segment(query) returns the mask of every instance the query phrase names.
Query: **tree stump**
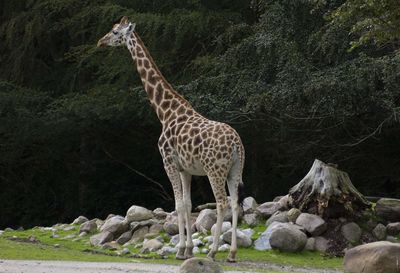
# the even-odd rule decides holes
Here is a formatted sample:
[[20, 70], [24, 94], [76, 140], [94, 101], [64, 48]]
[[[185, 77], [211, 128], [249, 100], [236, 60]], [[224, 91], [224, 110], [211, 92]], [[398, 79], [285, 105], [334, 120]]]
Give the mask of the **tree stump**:
[[371, 204], [353, 185], [347, 173], [337, 169], [337, 165], [331, 164], [326, 164], [316, 158], [312, 167], [305, 177], [296, 185], [290, 189], [289, 194], [292, 206], [298, 208], [302, 211], [319, 215], [325, 218], [334, 218], [342, 216], [356, 215], [367, 208], [371, 208]]

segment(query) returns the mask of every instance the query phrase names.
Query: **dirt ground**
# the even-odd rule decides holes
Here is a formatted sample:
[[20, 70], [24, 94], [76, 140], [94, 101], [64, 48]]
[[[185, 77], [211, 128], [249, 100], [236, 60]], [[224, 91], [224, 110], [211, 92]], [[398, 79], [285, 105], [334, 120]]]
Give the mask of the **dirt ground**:
[[[135, 273], [178, 273], [179, 269], [179, 266], [159, 264], [129, 263], [111, 263], [89, 262], [61, 261], [27, 261], [5, 260], [0, 260], [0, 273]], [[314, 269], [294, 268], [289, 266], [250, 264], [242, 264], [242, 266], [255, 269], [258, 268], [268, 269], [276, 271], [303, 273], [341, 273], [337, 270], [322, 270]], [[223, 271], [226, 273], [245, 273], [256, 272], [258, 271]]]

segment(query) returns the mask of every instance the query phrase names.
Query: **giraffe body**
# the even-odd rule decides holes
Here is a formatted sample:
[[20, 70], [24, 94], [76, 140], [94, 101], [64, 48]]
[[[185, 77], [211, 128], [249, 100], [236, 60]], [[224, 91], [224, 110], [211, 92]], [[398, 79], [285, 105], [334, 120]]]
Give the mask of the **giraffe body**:
[[[232, 237], [231, 248], [228, 260], [233, 262], [237, 251], [236, 240], [236, 232], [238, 213], [238, 188], [242, 181], [242, 174], [244, 162], [244, 149], [240, 138], [236, 131], [227, 124], [207, 119], [193, 109], [189, 102], [177, 93], [161, 74], [139, 36], [134, 30], [134, 26], [124, 16], [119, 23], [114, 25], [113, 29], [98, 42], [98, 46], [113, 46], [126, 45], [134, 61], [151, 104], [155, 111], [162, 125], [162, 132], [158, 142], [159, 151], [162, 157], [165, 170], [172, 185], [174, 192], [176, 210], [178, 214], [179, 238], [177, 259], [191, 258], [193, 246], [190, 222], [190, 216], [192, 207], [190, 195], [191, 189], [191, 175], [208, 176], [217, 205], [217, 226], [213, 242], [219, 241], [223, 219], [228, 202], [225, 186], [227, 184], [231, 199], [232, 215]], [[208, 256], [214, 258], [218, 247], [218, 243], [214, 243]]]

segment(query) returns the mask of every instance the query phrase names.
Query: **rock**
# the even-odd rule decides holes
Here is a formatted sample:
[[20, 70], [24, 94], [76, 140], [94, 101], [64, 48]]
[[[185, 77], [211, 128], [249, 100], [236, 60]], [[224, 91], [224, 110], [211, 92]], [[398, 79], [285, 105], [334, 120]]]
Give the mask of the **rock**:
[[399, 266], [400, 254], [400, 244], [396, 244], [388, 242], [381, 241], [362, 245], [353, 248], [349, 250], [345, 253], [344, 262], [344, 268], [345, 272], [350, 273], [398, 273], [400, 270]]
[[251, 227], [254, 227], [258, 225], [260, 221], [258, 215], [255, 213], [251, 213], [249, 214], [245, 214], [243, 217], [242, 221]]
[[209, 245], [213, 243], [213, 236], [208, 236], [203, 239], [203, 240], [207, 246], [208, 245]]
[[305, 246], [304, 249], [310, 251], [315, 251], [315, 238], [313, 237], [309, 237], [311, 238], [308, 238]]
[[131, 244], [135, 244], [144, 240], [145, 237], [149, 230], [150, 229], [146, 226], [144, 226], [134, 232], [133, 232], [131, 240], [128, 242]]
[[344, 236], [346, 240], [353, 244], [359, 242], [362, 234], [362, 230], [361, 229], [356, 223], [352, 222], [346, 224], [341, 227], [341, 232], [343, 236]]
[[80, 225], [87, 221], [89, 221], [89, 219], [87, 217], [83, 216], [79, 216], [79, 217], [75, 219], [72, 223], [72, 225]]
[[211, 230], [212, 226], [216, 223], [217, 216], [215, 211], [210, 209], [205, 209], [201, 211], [196, 220], [195, 224], [197, 231], [204, 233], [206, 233]]
[[286, 196], [282, 196], [277, 202], [281, 205], [281, 209], [279, 210], [285, 210], [289, 209], [289, 205], [291, 202], [291, 197], [288, 195], [284, 195]]
[[206, 248], [202, 248], [204, 249], [201, 249], [201, 253], [204, 254], [208, 254], [209, 252], [210, 251]]
[[161, 233], [164, 229], [163, 230], [163, 225], [158, 223], [155, 224], [151, 226], [150, 225], [149, 232], [150, 233], [157, 234]]
[[287, 215], [287, 211], [276, 211], [266, 222], [266, 226], [268, 226], [274, 222], [280, 222], [284, 223], [285, 222], [289, 222]]
[[168, 255], [177, 253], [177, 248], [168, 246], [163, 246], [157, 253], [162, 256], [168, 256]]
[[301, 213], [297, 219], [296, 220], [296, 224], [301, 226], [305, 228], [305, 230], [313, 236], [317, 236], [325, 232], [327, 228], [327, 223], [319, 216], [313, 214], [305, 213]]
[[[5, 228], [4, 232], [5, 231], [6, 232], [10, 232], [15, 231], [11, 228]], [[54, 229], [50, 227], [50, 228], [47, 229], [53, 230]], [[45, 227], [44, 230], [46, 229]]]
[[154, 216], [153, 215], [152, 211], [140, 206], [132, 205], [128, 210], [125, 218], [127, 223], [130, 223], [136, 221], [142, 221], [150, 219]]
[[385, 240], [393, 243], [399, 243], [399, 242], [396, 237], [392, 236], [387, 236]]
[[192, 249], [193, 254], [197, 254], [200, 253], [200, 250], [198, 246], [194, 246], [193, 251]]
[[166, 220], [166, 221], [163, 226], [163, 228], [167, 234], [172, 235], [178, 234], [179, 232], [178, 221], [178, 217], [176, 211], [173, 212], [167, 215]]
[[[240, 247], [249, 247], [253, 244], [252, 243], [251, 235], [245, 233], [238, 229], [237, 230], [237, 235], [236, 233], [237, 242], [237, 246]], [[232, 230], [231, 228], [230, 230], [229, 230], [223, 234], [223, 241], [225, 241], [227, 243], [231, 244]]]
[[373, 230], [372, 233], [376, 239], [380, 240], [384, 240], [386, 237], [386, 228], [383, 224], [379, 223]]
[[80, 232], [78, 236], [80, 237], [84, 237], [89, 234], [86, 232]]
[[230, 245], [228, 244], [224, 244], [220, 246], [219, 245], [218, 250], [220, 252], [228, 252], [230, 249]]
[[74, 226], [68, 226], [62, 229], [65, 231], [72, 231], [76, 229], [76, 227]]
[[116, 241], [118, 244], [123, 245], [129, 241], [131, 240], [132, 236], [132, 231], [127, 231], [125, 232], [119, 236], [117, 240]]
[[79, 233], [85, 232], [89, 234], [95, 232], [97, 229], [97, 225], [95, 220], [89, 220], [91, 221], [87, 221], [80, 225]]
[[166, 219], [166, 218], [168, 214], [169, 213], [165, 212], [162, 208], [155, 208], [157, 209], [153, 210], [153, 214], [156, 219], [162, 220]]
[[210, 259], [204, 258], [199, 258], [195, 257], [187, 260], [183, 262], [179, 270], [179, 273], [221, 273], [223, 272], [219, 265], [215, 262]]
[[242, 232], [247, 236], [251, 238], [253, 235], [255, 231], [253, 229], [249, 228], [246, 229], [241, 230], [241, 232]]
[[253, 197], [247, 197], [243, 200], [242, 205], [242, 206], [244, 214], [247, 214], [252, 213], [257, 210], [258, 205], [256, 201]]
[[266, 202], [258, 206], [256, 210], [263, 216], [266, 218], [267, 218], [271, 217], [274, 213], [282, 209], [282, 205], [278, 202]]
[[170, 240], [170, 244], [173, 244], [171, 245], [176, 246], [179, 242], [179, 234], [172, 236]]
[[290, 228], [288, 225], [287, 227], [283, 227], [276, 229], [272, 232], [269, 240], [270, 244], [273, 249], [277, 249], [284, 252], [297, 252], [303, 250], [307, 242], [307, 236], [296, 228]]
[[121, 246], [117, 243], [114, 241], [110, 241], [112, 242], [108, 242], [102, 245], [103, 250], [104, 249], [113, 250], [117, 250], [121, 249]]
[[127, 255], [131, 253], [129, 249], [125, 247], [125, 249], [124, 247], [120, 253], [120, 255]]
[[320, 236], [316, 236], [318, 237], [315, 237], [315, 250], [324, 253], [326, 253], [329, 247], [329, 241], [325, 238]]
[[114, 214], [110, 214], [106, 217], [105, 221], [106, 221], [115, 216], [117, 215]]
[[150, 220], [145, 220], [137, 222], [138, 221], [134, 221], [129, 224], [130, 228], [131, 231], [133, 232], [138, 229], [145, 226], [149, 227], [156, 224], [159, 224], [156, 220], [152, 219], [148, 219]]
[[148, 240], [143, 243], [143, 246], [140, 252], [142, 253], [153, 252], [154, 252], [162, 248], [163, 247], [163, 243], [156, 239], [150, 239], [152, 240]]
[[377, 215], [388, 221], [395, 222], [400, 221], [400, 199], [382, 198], [377, 201], [375, 209]]
[[387, 234], [391, 236], [395, 236], [399, 235], [400, 231], [400, 222], [396, 222], [394, 223], [390, 223], [386, 226]]
[[73, 234], [69, 234], [71, 235], [68, 235], [62, 238], [62, 240], [69, 240], [77, 238], [75, 237], [77, 236]]
[[270, 244], [270, 239], [272, 232], [278, 229], [284, 228], [288, 228], [292, 229], [293, 228], [298, 230], [302, 232], [303, 228], [294, 224], [290, 223], [286, 223], [274, 222], [269, 226], [267, 228], [254, 243], [254, 248], [257, 250], [268, 250], [272, 248]]
[[[224, 222], [222, 223], [221, 234], [222, 234], [226, 232], [230, 229], [231, 229], [231, 222]], [[214, 224], [211, 229], [211, 234], [214, 235], [216, 228], [216, 224]]]
[[98, 234], [94, 235], [90, 237], [90, 243], [94, 246], [100, 246], [105, 243], [109, 242], [113, 240], [113, 235], [111, 232], [105, 231]]
[[298, 217], [301, 213], [301, 211], [299, 209], [295, 208], [291, 208], [287, 213], [287, 217], [289, 221], [290, 222], [295, 223]]
[[126, 222], [124, 217], [120, 216], [114, 216], [105, 221], [105, 222], [100, 229], [101, 232], [107, 231], [113, 234], [115, 238], [116, 237], [117, 237], [123, 233], [128, 230], [128, 223]]

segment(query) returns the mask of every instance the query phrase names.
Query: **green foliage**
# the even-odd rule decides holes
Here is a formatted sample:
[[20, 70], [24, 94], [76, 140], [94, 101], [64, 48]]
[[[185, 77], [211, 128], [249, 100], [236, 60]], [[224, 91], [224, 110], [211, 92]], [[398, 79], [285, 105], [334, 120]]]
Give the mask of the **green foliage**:
[[[148, 102], [128, 51], [122, 48], [95, 48], [96, 41], [109, 31], [113, 22], [123, 15], [128, 15], [137, 25], [137, 30], [166, 78], [205, 116], [229, 123], [239, 131], [246, 148], [245, 184], [248, 192], [260, 202], [270, 200], [273, 196], [283, 194], [303, 177], [315, 158], [339, 164], [340, 168], [350, 173], [353, 182], [364, 194], [396, 196], [400, 194], [398, 160], [399, 152], [400, 54], [396, 49], [396, 32], [387, 32], [384, 25], [374, 18], [372, 27], [363, 31], [357, 22], [383, 15], [395, 26], [397, 8], [382, 9], [394, 4], [389, 1], [369, 1], [362, 5], [357, 1], [320, 1], [295, 0], [251, 1], [182, 1], [138, 0], [132, 1], [20, 0], [11, 5], [5, 2], [0, 4], [0, 152], [0, 180], [1, 186], [0, 227], [11, 225], [31, 226], [59, 221], [70, 221], [81, 213], [89, 217], [104, 217], [109, 213], [123, 214], [131, 204], [173, 209], [172, 190], [164, 171], [157, 147], [160, 125]], [[213, 200], [211, 190], [204, 179], [194, 178], [193, 205]], [[363, 45], [349, 53], [349, 43], [362, 36]], [[377, 47], [370, 44], [372, 40], [392, 47]]]

